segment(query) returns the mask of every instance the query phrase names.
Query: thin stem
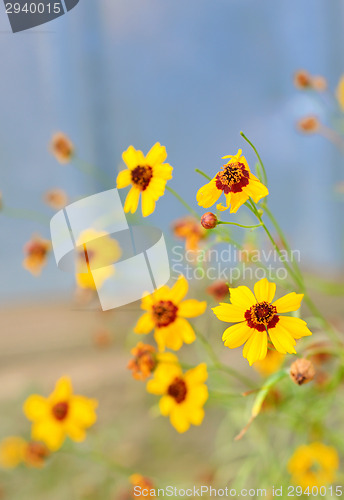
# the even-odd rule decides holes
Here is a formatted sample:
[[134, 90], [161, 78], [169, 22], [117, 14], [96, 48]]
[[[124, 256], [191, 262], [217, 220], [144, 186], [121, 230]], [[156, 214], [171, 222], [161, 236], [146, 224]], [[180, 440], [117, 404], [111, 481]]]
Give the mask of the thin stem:
[[39, 223], [48, 227], [50, 223], [50, 218], [38, 212], [30, 210], [13, 208], [4, 206], [0, 211], [0, 215], [4, 215], [9, 217], [16, 218], [31, 220]]
[[184, 199], [173, 189], [169, 186], [166, 186], [166, 190], [168, 190], [171, 194], [177, 198], [180, 203], [182, 203], [185, 208], [193, 215], [198, 219], [200, 219], [200, 217], [196, 211], [192, 209]]
[[262, 225], [261, 223], [257, 225], [248, 225], [250, 226], [240, 224], [238, 223], [222, 221], [218, 221], [217, 224], [217, 225], [221, 224], [232, 225], [237, 226], [243, 228], [251, 229], [259, 227], [263, 226]]
[[207, 179], [209, 182], [211, 179], [211, 177], [210, 177], [205, 173], [201, 170], [197, 168], [196, 167], [195, 172], [201, 175]]
[[255, 153], [261, 166], [264, 178], [264, 183], [267, 187], [268, 184], [268, 181], [265, 167], [257, 150], [251, 141], [247, 138], [245, 134], [241, 131], [240, 134], [249, 145], [251, 146]]
[[73, 157], [73, 164], [83, 173], [91, 176], [104, 185], [104, 187], [111, 189], [115, 187], [116, 183], [115, 181], [115, 177], [111, 177], [102, 170], [96, 167], [91, 164], [84, 161], [77, 157]]

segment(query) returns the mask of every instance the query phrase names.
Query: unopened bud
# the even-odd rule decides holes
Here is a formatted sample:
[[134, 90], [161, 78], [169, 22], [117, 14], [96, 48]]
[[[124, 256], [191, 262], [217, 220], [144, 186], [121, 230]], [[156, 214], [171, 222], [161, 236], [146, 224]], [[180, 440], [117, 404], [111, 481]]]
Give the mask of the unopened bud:
[[294, 383], [301, 385], [305, 384], [309, 382], [314, 378], [315, 374], [315, 370], [312, 362], [304, 358], [300, 358], [293, 362], [290, 368], [290, 376]]
[[218, 222], [216, 215], [210, 212], [206, 212], [201, 218], [201, 225], [206, 229], [211, 229], [215, 228]]

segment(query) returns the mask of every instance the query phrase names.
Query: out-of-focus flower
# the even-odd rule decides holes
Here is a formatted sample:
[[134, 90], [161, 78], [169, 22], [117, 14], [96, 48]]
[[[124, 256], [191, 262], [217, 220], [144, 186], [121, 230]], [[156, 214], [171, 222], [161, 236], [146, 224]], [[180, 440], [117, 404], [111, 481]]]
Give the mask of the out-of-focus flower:
[[309, 72], [305, 70], [299, 70], [294, 73], [294, 77], [293, 79], [295, 87], [302, 90], [304, 89], [311, 88], [312, 84], [312, 78]]
[[315, 91], [319, 92], [323, 92], [326, 91], [328, 86], [326, 78], [320, 75], [316, 75], [312, 77], [312, 87]]
[[141, 304], [141, 308], [147, 311], [139, 320], [134, 330], [137, 334], [148, 334], [151, 330], [155, 329], [154, 336], [160, 351], [164, 351], [166, 347], [173, 350], [179, 350], [184, 343], [191, 344], [196, 338], [195, 333], [189, 322], [184, 318], [190, 318], [198, 316], [204, 313], [207, 305], [205, 301], [201, 302], [194, 299], [189, 299], [181, 302], [187, 293], [188, 289], [188, 282], [182, 274], [172, 288], [165, 285], [150, 295], [143, 297]]
[[156, 498], [156, 493], [153, 482], [150, 479], [139, 474], [134, 474], [130, 476], [130, 481], [133, 487], [132, 490], [132, 494], [131, 498], [135, 499], [140, 498]]
[[[104, 231], [97, 231], [91, 228], [81, 233], [77, 242], [81, 250], [77, 263], [77, 271], [85, 271], [83, 272], [77, 272], [76, 277], [77, 284], [82, 288], [95, 290], [96, 288], [91, 270], [97, 270], [97, 281], [100, 287], [114, 272], [112, 265], [121, 257], [122, 252], [117, 241], [111, 238], [109, 234]], [[86, 241], [88, 243], [82, 243]]]
[[204, 414], [203, 407], [208, 398], [208, 390], [205, 382], [208, 376], [206, 364], [203, 363], [183, 374], [177, 358], [172, 353], [167, 353], [165, 362], [159, 363], [154, 373], [154, 378], [147, 383], [147, 391], [153, 394], [162, 396], [159, 403], [160, 411], [163, 416], [169, 416], [171, 423], [178, 432], [182, 433], [188, 430], [191, 425], [199, 425], [203, 422]]
[[312, 381], [315, 375], [315, 370], [313, 365], [311, 361], [304, 358], [300, 358], [293, 362], [290, 368], [290, 376], [293, 381], [294, 382], [299, 385], [302, 385]]
[[252, 174], [245, 158], [242, 154], [242, 150], [239, 148], [237, 155], [229, 155], [222, 158], [224, 159], [231, 158], [209, 183], [200, 188], [197, 193], [197, 200], [199, 205], [205, 208], [212, 207], [224, 192], [226, 200], [226, 207], [219, 203], [216, 208], [223, 211], [230, 207], [230, 213], [236, 213], [240, 206], [244, 204], [250, 197], [257, 203], [262, 198], [269, 194], [268, 189]]
[[297, 127], [299, 131], [309, 134], [313, 134], [318, 132], [320, 128], [320, 124], [319, 119], [315, 116], [311, 115], [313, 116], [308, 116], [300, 119], [297, 123]]
[[23, 438], [16, 436], [11, 436], [4, 439], [0, 444], [0, 466], [3, 468], [15, 468], [24, 461], [25, 451], [27, 443]]
[[54, 392], [47, 398], [37, 395], [32, 395], [25, 401], [23, 409], [26, 416], [29, 420], [33, 422], [32, 429], [32, 439], [44, 442], [50, 450], [55, 451], [61, 447], [67, 436], [71, 439], [78, 442], [83, 441], [86, 436], [86, 429], [92, 426], [96, 421], [97, 417], [95, 411], [98, 405], [96, 400], [73, 394], [71, 380], [67, 377], [62, 377], [57, 382]]
[[259, 361], [256, 361], [253, 366], [262, 376], [266, 377], [276, 372], [282, 365], [285, 358], [285, 354], [280, 353], [273, 348], [269, 348], [267, 351], [267, 354], [265, 358]]
[[75, 152], [73, 144], [66, 134], [58, 132], [53, 135], [50, 145], [50, 150], [57, 160], [62, 164], [66, 164], [70, 162]]
[[131, 350], [131, 354], [135, 357], [128, 363], [128, 369], [132, 370], [132, 374], [135, 379], [140, 380], [144, 380], [149, 377], [154, 370], [157, 365], [157, 357], [156, 350], [153, 346], [139, 342], [136, 347]]
[[117, 177], [117, 188], [120, 189], [131, 185], [131, 188], [126, 198], [124, 209], [126, 213], [130, 212], [135, 213], [138, 206], [140, 195], [142, 195], [142, 215], [145, 217], [153, 213], [155, 209], [156, 202], [164, 193], [167, 180], [172, 179], [172, 172], [173, 168], [169, 164], [164, 163], [167, 157], [166, 148], [157, 142], [151, 149], [145, 157], [141, 151], [137, 150], [131, 145], [122, 155], [123, 160], [127, 167], [127, 169], [120, 171]]
[[246, 285], [230, 289], [231, 304], [223, 303], [213, 309], [216, 316], [222, 321], [236, 324], [226, 329], [222, 337], [224, 345], [232, 349], [245, 344], [243, 351], [243, 357], [247, 359], [250, 365], [259, 360], [263, 360], [267, 354], [268, 339], [279, 353], [295, 353], [296, 338], [312, 335], [305, 321], [295, 317], [281, 316], [281, 314], [298, 310], [301, 304], [303, 294], [290, 293], [272, 302], [275, 296], [276, 284], [270, 282], [265, 278], [256, 283], [254, 287], [254, 294]]
[[202, 215], [201, 220], [201, 224], [206, 230], [212, 229], [216, 227], [218, 223], [218, 219], [217, 219], [216, 215], [210, 212], [206, 212], [206, 213]]
[[291, 481], [296, 485], [300, 486], [304, 489], [315, 486], [319, 487], [328, 485], [334, 482], [336, 477], [336, 472], [339, 467], [339, 457], [335, 448], [319, 442], [315, 442], [308, 445], [303, 445], [298, 448], [289, 461], [288, 466], [288, 470], [291, 475]]
[[41, 273], [42, 269], [46, 264], [47, 260], [47, 256], [51, 250], [51, 244], [50, 240], [44, 240], [41, 236], [37, 235], [33, 235], [30, 241], [25, 244], [23, 249], [25, 256], [23, 263], [23, 267], [37, 277]]
[[336, 95], [339, 105], [344, 112], [344, 75], [340, 78], [336, 91]]
[[50, 453], [46, 445], [39, 442], [31, 441], [26, 444], [24, 455], [24, 460], [27, 465], [33, 467], [39, 468], [43, 467]]
[[53, 189], [49, 190], [45, 193], [43, 198], [46, 204], [52, 208], [56, 210], [59, 210], [65, 207], [68, 203], [68, 199], [67, 194], [63, 190], [56, 188], [57, 189]]
[[206, 237], [206, 232], [197, 219], [191, 216], [187, 216], [179, 219], [174, 222], [172, 228], [174, 236], [180, 238], [185, 239], [185, 246], [186, 250], [194, 251], [198, 250], [199, 246], [199, 242]]
[[209, 286], [206, 290], [208, 294], [212, 295], [215, 299], [215, 300], [220, 301], [224, 299], [225, 297], [229, 295], [229, 288], [226, 282], [222, 281], [216, 281], [216, 282]]

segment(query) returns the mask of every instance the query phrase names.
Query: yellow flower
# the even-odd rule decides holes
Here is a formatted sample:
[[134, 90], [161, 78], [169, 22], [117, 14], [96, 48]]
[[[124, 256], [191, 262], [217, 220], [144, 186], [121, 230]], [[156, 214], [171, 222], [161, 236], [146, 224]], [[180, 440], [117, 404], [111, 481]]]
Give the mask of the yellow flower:
[[268, 189], [252, 174], [244, 156], [241, 156], [243, 150], [239, 149], [237, 154], [223, 157], [223, 159], [230, 158], [230, 159], [209, 183], [200, 188], [197, 194], [197, 200], [199, 205], [205, 208], [212, 207], [224, 192], [226, 199], [226, 207], [219, 203], [216, 208], [222, 211], [230, 208], [230, 213], [236, 213], [240, 206], [244, 204], [250, 197], [257, 203], [262, 198], [269, 194]]
[[339, 458], [336, 449], [319, 442], [300, 446], [295, 452], [289, 461], [288, 466], [288, 470], [291, 475], [291, 479], [293, 483], [305, 489], [308, 487], [319, 486], [317, 487], [325, 486], [334, 482], [339, 465]]
[[80, 247], [80, 254], [78, 255], [77, 270], [83, 270], [88, 272], [77, 272], [76, 276], [76, 280], [79, 287], [96, 290], [96, 288], [91, 270], [96, 270], [97, 274], [97, 280], [100, 285], [114, 273], [113, 263], [119, 259], [121, 255], [121, 250], [117, 241], [111, 238], [107, 232], [103, 231], [97, 231], [91, 228], [81, 233], [77, 242]]
[[131, 145], [122, 155], [123, 160], [128, 168], [118, 173], [117, 180], [117, 189], [125, 188], [130, 185], [132, 186], [126, 198], [124, 209], [126, 213], [130, 212], [135, 214], [139, 202], [140, 194], [142, 194], [142, 214], [145, 218], [154, 212], [156, 202], [164, 193], [167, 180], [172, 179], [172, 166], [164, 162], [167, 157], [166, 148], [157, 142], [151, 149], [145, 157], [141, 151], [137, 150]]
[[266, 377], [276, 372], [282, 365], [286, 355], [280, 353], [273, 348], [269, 348], [267, 351], [267, 355], [264, 359], [257, 361], [253, 365], [254, 367], [262, 376]]
[[85, 430], [94, 424], [97, 418], [95, 411], [99, 403], [96, 400], [73, 394], [71, 380], [67, 377], [61, 377], [57, 383], [54, 392], [47, 398], [37, 395], [31, 395], [24, 403], [24, 412], [27, 418], [33, 422], [32, 429], [32, 439], [44, 442], [50, 450], [55, 451], [61, 447], [67, 435], [73, 440], [79, 442], [84, 440], [86, 436]]
[[66, 164], [70, 162], [74, 154], [74, 145], [70, 140], [67, 135], [61, 132], [58, 132], [53, 135], [50, 145], [50, 150], [57, 160], [62, 164]]
[[276, 286], [265, 278], [255, 284], [253, 293], [246, 285], [230, 289], [231, 304], [223, 303], [213, 309], [216, 316], [222, 321], [233, 323], [239, 323], [226, 329], [222, 338], [226, 347], [235, 348], [245, 344], [242, 355], [248, 360], [250, 365], [259, 360], [263, 360], [267, 354], [268, 339], [281, 354], [289, 353], [295, 353], [296, 339], [311, 335], [305, 321], [295, 317], [281, 316], [281, 314], [298, 310], [301, 304], [303, 294], [290, 293], [272, 302], [275, 296]]
[[134, 330], [137, 334], [148, 334], [153, 328], [155, 329], [154, 336], [160, 351], [164, 351], [166, 347], [173, 350], [178, 350], [182, 347], [183, 343], [190, 344], [196, 339], [195, 332], [189, 323], [185, 318], [195, 317], [203, 314], [206, 308], [206, 301], [201, 302], [194, 299], [189, 299], [181, 302], [187, 293], [188, 289], [188, 283], [184, 276], [181, 275], [173, 287], [163, 286], [152, 294], [144, 297], [141, 303], [141, 308], [147, 311], [139, 320]]
[[199, 241], [206, 239], [206, 230], [201, 226], [199, 222], [195, 217], [190, 216], [186, 216], [179, 219], [174, 222], [172, 228], [174, 236], [178, 238], [185, 239], [185, 246], [186, 250], [193, 251], [197, 251], [199, 248]]
[[164, 360], [159, 363], [154, 373], [154, 378], [147, 383], [147, 391], [153, 394], [162, 396], [159, 403], [160, 411], [163, 416], [169, 416], [171, 423], [179, 433], [183, 433], [189, 429], [190, 425], [199, 425], [203, 422], [204, 414], [203, 407], [208, 398], [208, 389], [204, 382], [206, 381], [208, 376], [206, 364], [203, 363], [183, 374], [182, 370], [179, 364], [176, 356], [171, 353], [166, 353]]
[[337, 87], [336, 94], [339, 104], [342, 110], [344, 111], [344, 75], [343, 75], [340, 80]]
[[0, 466], [4, 468], [14, 468], [23, 462], [25, 454], [26, 445], [26, 441], [22, 438], [17, 436], [11, 436], [6, 438], [1, 442], [0, 447]]
[[23, 263], [23, 267], [37, 277], [41, 273], [42, 269], [46, 264], [48, 255], [51, 250], [51, 242], [42, 238], [38, 235], [33, 235], [30, 241], [25, 244], [23, 249], [25, 256]]

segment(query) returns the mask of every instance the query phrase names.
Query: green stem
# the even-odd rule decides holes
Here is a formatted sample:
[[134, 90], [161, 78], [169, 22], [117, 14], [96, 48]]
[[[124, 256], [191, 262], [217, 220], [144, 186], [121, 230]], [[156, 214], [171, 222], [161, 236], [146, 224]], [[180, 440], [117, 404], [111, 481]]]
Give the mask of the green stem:
[[196, 211], [192, 209], [178, 193], [173, 189], [169, 186], [166, 186], [166, 190], [168, 190], [171, 194], [177, 198], [180, 203], [193, 215], [198, 219], [200, 219], [200, 217]]
[[259, 227], [263, 226], [261, 225], [263, 224], [253, 225], [248, 225], [250, 226], [239, 224], [240, 223], [228, 222], [223, 221], [219, 221], [218, 220], [217, 225], [222, 224], [232, 225], [237, 226], [243, 228], [251, 229]]
[[41, 223], [42, 225], [49, 226], [50, 222], [50, 219], [39, 212], [23, 209], [18, 209], [4, 206], [0, 211], [0, 215], [4, 215], [10, 217], [30, 220]]
[[268, 185], [268, 181], [265, 167], [257, 150], [251, 141], [247, 138], [245, 134], [241, 131], [240, 134], [249, 145], [251, 146], [255, 153], [261, 166], [264, 178], [264, 183], [267, 187]]
[[211, 177], [210, 177], [201, 170], [197, 168], [196, 167], [195, 172], [201, 175], [207, 179], [209, 181], [211, 181]]

